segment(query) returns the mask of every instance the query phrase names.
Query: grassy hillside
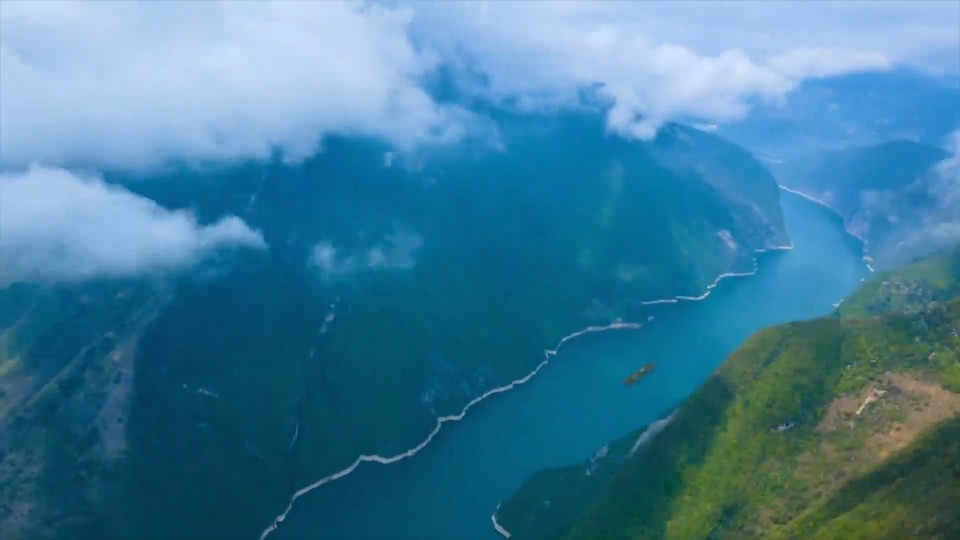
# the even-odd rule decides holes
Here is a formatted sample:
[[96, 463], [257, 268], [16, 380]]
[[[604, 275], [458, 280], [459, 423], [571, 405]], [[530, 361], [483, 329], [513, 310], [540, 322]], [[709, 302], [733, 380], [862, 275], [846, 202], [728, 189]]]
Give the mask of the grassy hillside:
[[955, 417], [936, 425], [905, 449], [864, 475], [846, 484], [835, 493], [800, 516], [786, 527], [782, 536], [790, 538], [800, 537], [821, 539], [932, 538], [952, 539], [960, 537], [960, 521], [957, 517], [957, 510], [960, 499], [960, 418]]
[[[833, 317], [769, 328], [753, 336], [679, 409], [659, 435], [641, 446], [598, 485], [579, 467], [545, 471], [502, 505], [499, 521], [519, 538], [545, 538], [562, 534], [571, 538], [790, 538], [823, 537], [905, 538], [917, 536], [950, 538], [960, 525], [957, 475], [934, 472], [957, 457], [957, 417], [960, 413], [960, 300], [934, 301], [943, 282], [917, 282], [909, 296], [923, 295], [922, 309], [859, 317]], [[567, 505], [562, 521], [539, 510], [545, 501], [569, 501], [569, 490], [601, 494], [590, 502], [579, 499]], [[954, 251], [905, 269], [903, 276], [926, 275], [957, 257]], [[921, 492], [914, 505], [896, 503]], [[883, 305], [912, 305], [906, 300], [886, 300]], [[880, 299], [859, 301], [863, 306], [880, 306]], [[859, 294], [868, 297], [873, 284]]]
[[955, 246], [903, 268], [879, 273], [863, 285], [842, 303], [836, 312], [842, 316], [862, 316], [875, 315], [887, 312], [901, 312], [910, 313], [922, 311], [929, 308], [934, 303], [960, 297], [960, 246]]

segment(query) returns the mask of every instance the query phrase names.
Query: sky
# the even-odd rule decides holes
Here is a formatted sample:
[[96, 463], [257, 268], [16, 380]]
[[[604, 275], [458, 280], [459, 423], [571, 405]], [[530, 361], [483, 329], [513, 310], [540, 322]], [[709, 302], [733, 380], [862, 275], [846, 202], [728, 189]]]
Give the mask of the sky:
[[[937, 74], [960, 72], [960, 2], [670, 2], [380, 2], [39, 2], [4, 1], [0, 21], [0, 264], [55, 280], [104, 275], [133, 275], [154, 269], [186, 268], [221, 248], [256, 248], [256, 233], [234, 216], [210, 227], [199, 226], [188, 214], [170, 212], [119, 188], [106, 188], [90, 171], [149, 172], [170, 163], [224, 164], [279, 156], [294, 164], [321, 150], [323, 137], [332, 134], [368, 136], [386, 140], [401, 151], [424, 145], [456, 143], [477, 121], [468, 110], [435, 100], [426, 89], [428, 76], [443, 65], [483, 72], [489, 84], [465, 89], [492, 101], [510, 100], [530, 109], [576, 106], [582, 87], [593, 87], [608, 102], [607, 131], [617, 136], [646, 139], [670, 119], [694, 117], [710, 123], [744, 118], [757, 100], [777, 100], [806, 78], [906, 66]], [[52, 208], [69, 208], [77, 217], [110, 208], [113, 226], [87, 227], [75, 232], [59, 221], [44, 226], [35, 222]], [[136, 239], [145, 242], [124, 262], [102, 246]], [[63, 233], [84, 247], [63, 251]], [[121, 237], [127, 220], [140, 237]], [[38, 246], [29, 257], [23, 255], [27, 240]]]

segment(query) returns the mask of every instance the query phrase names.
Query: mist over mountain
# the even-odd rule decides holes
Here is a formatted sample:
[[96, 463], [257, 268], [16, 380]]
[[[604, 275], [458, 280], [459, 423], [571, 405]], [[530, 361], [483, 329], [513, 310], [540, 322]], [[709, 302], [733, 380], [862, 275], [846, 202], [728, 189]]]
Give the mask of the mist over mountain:
[[[831, 213], [788, 205], [782, 186], [823, 200], [887, 267], [952, 244], [959, 238], [960, 6], [950, 2], [807, 3], [405, 2], [11, 2], [0, 10], [0, 538], [244, 538], [302, 531], [283, 522], [296, 513], [323, 521], [333, 513], [367, 523], [364, 505], [313, 512], [308, 494], [365, 470], [417, 458], [471, 463], [471, 452], [537, 453], [549, 446], [518, 449], [510, 432], [462, 455], [420, 453], [438, 437], [456, 436], [449, 423], [473, 425], [474, 409], [536, 379], [565, 342], [613, 329], [637, 331], [669, 313], [688, 318], [724, 283], [764, 273], [803, 292], [778, 305], [760, 291], [753, 316], [764, 323], [828, 308], [818, 293], [841, 294], [861, 277], [860, 248]], [[463, 529], [430, 529], [440, 509], [389, 507], [382, 521], [410, 519], [434, 536], [472, 536], [478, 526], [490, 534], [487, 507], [480, 526], [450, 510]], [[717, 337], [679, 324], [673, 342], [702, 343], [704, 373], [719, 366]], [[519, 486], [520, 468], [489, 471], [476, 496], [507, 498], [504, 477]], [[680, 401], [692, 369], [661, 389]], [[797, 250], [794, 267], [775, 263], [810, 235], [823, 239]], [[611, 390], [583, 390], [587, 410]], [[715, 320], [736, 320], [746, 307], [733, 304]]]
[[816, 197], [837, 210], [844, 219], [848, 229], [865, 240], [870, 253], [883, 266], [895, 265], [954, 244], [960, 215], [957, 196], [960, 180], [957, 167], [956, 139], [958, 131], [948, 138], [946, 149], [909, 141], [896, 140], [875, 145], [820, 152], [784, 162], [774, 168], [779, 181], [788, 187]]
[[774, 165], [785, 160], [795, 160], [817, 152], [873, 145], [893, 140], [910, 141], [938, 147], [948, 145], [948, 137], [960, 127], [960, 75], [953, 73], [940, 77], [905, 68], [878, 71], [873, 70], [806, 80], [779, 102], [758, 106], [749, 118], [719, 125], [718, 132], [752, 150], [759, 156]]

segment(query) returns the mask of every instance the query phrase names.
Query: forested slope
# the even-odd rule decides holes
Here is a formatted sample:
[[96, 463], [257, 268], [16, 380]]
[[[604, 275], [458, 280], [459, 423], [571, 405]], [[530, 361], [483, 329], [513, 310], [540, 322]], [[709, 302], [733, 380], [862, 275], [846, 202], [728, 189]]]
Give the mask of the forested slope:
[[960, 457], [960, 300], [956, 296], [958, 250], [952, 250], [893, 273], [879, 276], [856, 294], [839, 316], [777, 326], [757, 333], [737, 350], [707, 383], [673, 414], [667, 426], [650, 441], [638, 441], [635, 434], [610, 446], [605, 458], [587, 464], [542, 472], [502, 505], [497, 519], [517, 537], [624, 538], [895, 538], [913, 537], [952, 538], [960, 526], [960, 473], [954, 465]]

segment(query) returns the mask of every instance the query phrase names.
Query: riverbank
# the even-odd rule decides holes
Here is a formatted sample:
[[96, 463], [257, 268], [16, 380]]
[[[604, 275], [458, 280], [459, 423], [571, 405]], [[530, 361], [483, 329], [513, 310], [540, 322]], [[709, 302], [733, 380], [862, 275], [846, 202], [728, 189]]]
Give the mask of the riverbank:
[[[606, 442], [654, 421], [693, 392], [746, 337], [765, 326], [828, 314], [835, 299], [853, 289], [866, 272], [860, 258], [861, 247], [843, 231], [832, 214], [800, 197], [782, 198], [795, 249], [758, 255], [755, 277], [746, 281], [723, 278], [710, 291], [710, 302], [681, 300], [647, 307], [654, 320], [643, 323], [644, 332], [593, 332], [562, 343], [563, 362], [550, 362], [551, 369], [536, 372], [536, 384], [523, 384], [480, 407], [470, 407], [470, 422], [444, 423], [444, 437], [435, 437], [412, 458], [395, 461], [388, 467], [363, 466], [302, 496], [275, 533], [281, 539], [314, 538], [320, 530], [327, 536], [346, 539], [397, 538], [443, 539], [453, 537], [500, 538], [490, 517], [497, 504], [537, 470], [581, 461]], [[635, 386], [623, 387], [623, 375], [636, 370], [638, 363], [655, 362], [658, 370]]]
[[284, 512], [277, 517], [272, 524], [261, 533], [260, 539], [264, 540], [284, 521], [294, 505], [297, 499], [326, 484], [333, 482], [350, 474], [363, 463], [377, 463], [387, 465], [412, 457], [425, 448], [439, 433], [444, 424], [450, 422], [457, 422], [463, 419], [471, 408], [493, 395], [499, 394], [510, 390], [529, 381], [548, 364], [551, 357], [555, 356], [564, 343], [570, 340], [586, 334], [611, 330], [638, 329], [643, 325], [639, 323], [615, 322], [605, 326], [589, 326], [581, 330], [565, 336], [554, 349], [544, 350], [545, 358], [532, 372], [505, 385], [493, 388], [468, 402], [458, 414], [438, 417], [434, 428], [422, 442], [402, 453], [388, 457], [376, 455], [361, 455], [348, 467], [332, 474], [298, 490], [294, 494]]
[[860, 241], [863, 245], [863, 261], [866, 267], [871, 273], [875, 271], [871, 264], [873, 260], [868, 251], [868, 241], [864, 238], [850, 229], [845, 218], [838, 210], [822, 200], [800, 191], [788, 187], [781, 184], [779, 186], [781, 190], [793, 194], [820, 205], [837, 215], [841, 220], [846, 233]]
[[[866, 254], [866, 240], [847, 228], [845, 221], [838, 211], [823, 201], [804, 193], [780, 185], [781, 190], [823, 207], [841, 219], [845, 234], [861, 243], [863, 254], [862, 260], [866, 269], [870, 272], [875, 271], [868, 262], [869, 258]], [[705, 300], [713, 289], [724, 279], [731, 277], [751, 276], [757, 273], [757, 261], [754, 257], [754, 268], [751, 272], [743, 273], [729, 273], [720, 275], [707, 289], [705, 293], [698, 297], [689, 297], [685, 296], [643, 303], [647, 305], [674, 303], [681, 301], [692, 301]], [[504, 538], [510, 538], [510, 533], [497, 519], [497, 512], [500, 507], [499, 503], [491, 518], [495, 531]], [[654, 429], [654, 434], [669, 422], [672, 416], [665, 419], [660, 419], [650, 424], [651, 429], [656, 425], [659, 429]], [[758, 250], [757, 252], [776, 250], [792, 250], [795, 246], [789, 246], [769, 248], [768, 250]], [[637, 445], [641, 444], [648, 430], [637, 440]], [[831, 305], [836, 308], [844, 301], [842, 300]]]
[[[389, 465], [414, 456], [426, 447], [439, 433], [445, 423], [461, 421], [470, 409], [489, 397], [508, 391], [529, 381], [539, 373], [566, 342], [587, 334], [612, 330], [639, 329], [643, 327], [642, 323], [616, 321], [605, 326], [589, 326], [563, 337], [555, 347], [544, 351], [544, 360], [526, 375], [507, 384], [489, 390], [468, 402], [458, 414], [438, 417], [435, 426], [425, 439], [415, 446], [399, 454], [387, 457], [376, 455], [361, 455], [349, 466], [297, 490], [292, 496], [286, 508], [260, 535], [260, 540], [264, 540], [282, 524], [299, 498], [320, 487], [340, 479], [352, 473], [363, 463], [376, 463]], [[750, 272], [727, 272], [719, 274], [712, 283], [708, 284], [703, 294], [695, 297], [679, 295], [672, 298], [641, 302], [642, 305], [652, 305], [690, 301], [704, 301], [722, 281], [729, 278], [754, 276], [758, 270], [757, 255], [771, 251], [793, 250], [793, 244], [784, 246], [774, 246], [755, 250], [752, 260], [753, 268]], [[320, 332], [321, 336], [326, 332], [328, 325], [333, 319], [332, 313], [326, 319]], [[494, 527], [498, 527], [494, 519]]]

